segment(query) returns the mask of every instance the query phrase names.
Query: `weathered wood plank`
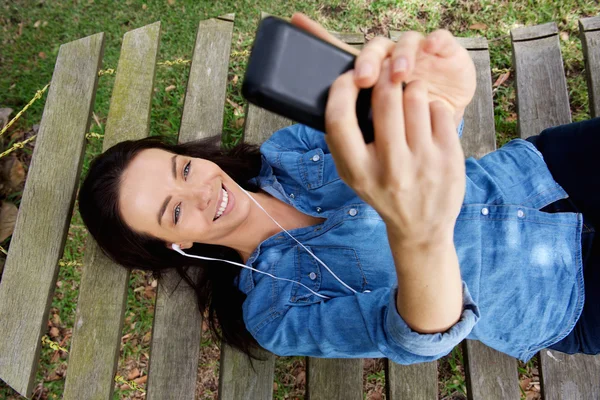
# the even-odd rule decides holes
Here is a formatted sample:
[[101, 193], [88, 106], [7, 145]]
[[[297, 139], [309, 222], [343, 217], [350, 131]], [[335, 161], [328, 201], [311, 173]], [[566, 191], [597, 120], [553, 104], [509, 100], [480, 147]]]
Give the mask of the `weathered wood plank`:
[[[250, 362], [245, 354], [222, 343], [219, 386], [219, 399], [225, 400], [261, 399], [270, 400], [273, 394], [274, 364], [275, 357], [272, 353], [264, 351], [260, 352], [260, 356], [264, 361], [254, 360]], [[291, 121], [251, 104], [246, 107], [246, 119], [244, 129], [244, 141], [254, 144], [260, 144], [270, 136], [275, 131], [289, 125]], [[266, 18], [269, 14], [261, 12], [261, 20]]]
[[[89, 236], [86, 246], [86, 253], [80, 287], [80, 291], [70, 354], [68, 373], [63, 398], [68, 400], [93, 399], [108, 399], [112, 397], [122, 331], [123, 316], [126, 305], [126, 297], [129, 271], [107, 259], [96, 243]], [[122, 48], [113, 90], [103, 145], [105, 150], [118, 142], [129, 139], [139, 139], [147, 136], [149, 131], [150, 110], [160, 32], [160, 21], [132, 31], [124, 35]]]
[[24, 191], [16, 224], [0, 286], [0, 369], [0, 378], [25, 397], [31, 394], [37, 369], [42, 337], [47, 328], [46, 322], [58, 272], [58, 262], [62, 255], [70, 221], [85, 148], [85, 134], [88, 130], [94, 100], [104, 43], [104, 34], [100, 33], [61, 46], [58, 55]]
[[387, 359], [386, 378], [386, 383], [387, 395], [389, 400], [410, 400], [414, 399], [425, 400], [438, 398], [438, 394], [437, 379], [438, 379], [437, 362], [430, 362], [417, 364], [406, 366], [397, 364]]
[[582, 48], [584, 56], [590, 108], [590, 113], [592, 117], [600, 117], [600, 17], [583, 18], [579, 21], [580, 33], [580, 37], [582, 44]]
[[542, 395], [545, 400], [577, 400], [600, 399], [600, 356], [592, 356], [580, 354], [574, 355], [569, 355], [555, 351], [549, 350], [544, 350], [540, 352], [540, 375], [542, 386]]
[[551, 23], [538, 26], [517, 28], [511, 31], [513, 54], [513, 62], [516, 78], [516, 95], [519, 118], [518, 123], [519, 131], [522, 138], [538, 134], [545, 128], [570, 122], [571, 118], [566, 82], [557, 32], [556, 24]]
[[[335, 399], [346, 400], [363, 398], [363, 387], [362, 383], [363, 363], [363, 359], [332, 359], [312, 358], [306, 357], [307, 379], [307, 397], [312, 400], [317, 399], [325, 399], [323, 400]], [[361, 33], [329, 32], [341, 40], [353, 47], [360, 50], [363, 46], [365, 41], [364, 37]]]
[[[196, 381], [198, 372], [198, 358], [200, 349], [202, 317], [198, 310], [195, 292], [185, 283], [180, 283], [181, 277], [174, 271], [169, 271], [159, 283], [152, 335], [147, 396], [148, 400], [160, 400], [169, 398], [194, 400], [195, 396]], [[193, 57], [188, 82], [178, 142], [185, 142], [219, 134], [222, 129], [227, 80], [234, 14], [229, 14], [228, 18], [204, 20], [199, 23]]]
[[[543, 128], [571, 122], [568, 98], [558, 39], [555, 35], [525, 42], [513, 42], [513, 55], [516, 72], [516, 80], [519, 120], [526, 119], [525, 123], [520, 123], [522, 137], [539, 134]], [[545, 399], [583, 399], [600, 398], [600, 386], [597, 381], [600, 374], [600, 356], [593, 357], [580, 355], [570, 356], [555, 351], [543, 350], [540, 354], [540, 376]]]
[[[465, 111], [465, 125], [461, 141], [466, 157], [472, 157], [479, 158], [496, 149], [494, 114], [490, 60], [487, 39], [479, 38], [458, 38], [459, 43], [468, 50], [476, 68], [477, 89], [473, 99]], [[519, 399], [520, 395], [518, 379], [517, 363], [515, 359], [488, 347], [477, 341], [467, 340], [463, 342], [463, 349], [468, 399], [500, 400]]]
[[306, 362], [307, 378], [307, 397], [311, 400], [359, 400], [363, 399], [363, 386], [362, 382], [363, 368], [363, 359], [331, 359], [315, 358], [309, 357]]

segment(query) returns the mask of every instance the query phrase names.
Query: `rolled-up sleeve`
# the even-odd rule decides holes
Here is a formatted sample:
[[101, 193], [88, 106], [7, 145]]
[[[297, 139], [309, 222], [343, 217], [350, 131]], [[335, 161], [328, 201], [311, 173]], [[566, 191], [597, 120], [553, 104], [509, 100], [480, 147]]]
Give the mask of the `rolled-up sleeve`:
[[380, 288], [369, 292], [340, 297], [305, 305], [288, 305], [277, 311], [272, 310], [269, 314], [258, 319], [250, 318], [246, 321], [248, 328], [261, 346], [278, 355], [301, 355], [330, 358], [361, 358], [386, 357], [397, 363], [405, 365], [435, 360], [447, 354], [470, 333], [480, 316], [478, 308], [471, 297], [465, 283], [463, 281], [463, 310], [460, 320], [444, 333], [422, 334], [411, 329], [397, 312], [396, 305], [397, 287], [389, 288]]

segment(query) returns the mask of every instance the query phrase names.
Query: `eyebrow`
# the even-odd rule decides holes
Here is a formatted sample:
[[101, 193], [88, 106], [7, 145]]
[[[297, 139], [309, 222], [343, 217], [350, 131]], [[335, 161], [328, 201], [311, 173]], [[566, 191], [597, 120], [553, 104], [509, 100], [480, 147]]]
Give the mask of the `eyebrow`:
[[[163, 203], [158, 213], [158, 224], [161, 225], [161, 221], [164, 214], [166, 210], [168, 204], [171, 200], [173, 196], [168, 196]], [[171, 158], [172, 164], [172, 169], [173, 179], [176, 180], [177, 178], [176, 163], [176, 159], [177, 155], [175, 155]]]

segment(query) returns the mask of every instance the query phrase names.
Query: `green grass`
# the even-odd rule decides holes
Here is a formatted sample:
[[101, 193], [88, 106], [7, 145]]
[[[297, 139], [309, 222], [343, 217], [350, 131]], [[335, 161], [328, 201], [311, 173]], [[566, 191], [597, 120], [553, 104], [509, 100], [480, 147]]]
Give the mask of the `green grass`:
[[[441, 26], [459, 36], [483, 35], [489, 40], [493, 82], [503, 72], [511, 69], [511, 78], [494, 93], [494, 107], [498, 147], [517, 136], [515, 101], [509, 30], [517, 26], [556, 22], [561, 32], [561, 42], [573, 117], [575, 121], [589, 118], [587, 90], [577, 24], [578, 18], [597, 14], [598, 2], [589, 0], [537, 1], [450, 0], [445, 2], [420, 0], [295, 0], [285, 1], [259, 0], [242, 2], [238, 0], [207, 1], [159, 0], [140, 1], [48, 0], [0, 0], [0, 106], [20, 110], [38, 90], [50, 81], [60, 44], [105, 31], [106, 38], [103, 68], [116, 68], [123, 34], [131, 30], [160, 20], [162, 31], [159, 60], [190, 59], [199, 20], [234, 12], [236, 16], [231, 51], [241, 52], [250, 48], [260, 11], [288, 17], [295, 11], [302, 11], [332, 30], [363, 32], [369, 40], [375, 35], [386, 34], [388, 29], [431, 31]], [[122, 345], [119, 374], [127, 375], [135, 365], [145, 376], [154, 298], [149, 291], [135, 289], [148, 287], [153, 280], [144, 273], [132, 273], [123, 336], [129, 335]], [[174, 138], [179, 128], [189, 65], [158, 67], [151, 116], [151, 135], [164, 134]], [[69, 349], [81, 273], [81, 265], [61, 267], [49, 319], [54, 315], [60, 334], [55, 340], [64, 340], [63, 346]], [[48, 380], [67, 363], [66, 353], [52, 360], [55, 351], [44, 347], [37, 377], [39, 399], [61, 398], [65, 379]], [[440, 394], [463, 396], [465, 389], [461, 355], [455, 351], [445, 359], [449, 374], [441, 383]], [[86, 233], [79, 216], [75, 211], [62, 260], [82, 264]], [[93, 121], [89, 130], [103, 135], [114, 76], [106, 75], [100, 78], [94, 111], [99, 123]], [[280, 362], [276, 379], [275, 399], [301, 397], [289, 373], [299, 368], [297, 359], [287, 359]], [[241, 85], [247, 58], [237, 54], [230, 59], [227, 98], [243, 107], [246, 103], [241, 94]], [[241, 118], [230, 104], [226, 104], [223, 131], [225, 143], [232, 144], [242, 137]], [[8, 133], [26, 131], [40, 122], [44, 100], [37, 102]], [[101, 139], [89, 139], [86, 151], [84, 174], [92, 157], [101, 151]], [[114, 399], [135, 398], [136, 391], [116, 389]], [[17, 398], [13, 391], [0, 382], [0, 398]], [[373, 372], [365, 379], [374, 385], [382, 379], [380, 372]], [[30, 147], [19, 151], [19, 158], [28, 160], [32, 151]], [[215, 353], [212, 342], [203, 342], [203, 351]], [[21, 193], [12, 193], [7, 199], [18, 204]], [[218, 369], [208, 360], [201, 368], [208, 371]], [[212, 398], [210, 389], [201, 398]], [[481, 24], [478, 29], [471, 29], [472, 24]], [[10, 246], [9, 239], [2, 246]], [[4, 147], [12, 144], [5, 140]]]

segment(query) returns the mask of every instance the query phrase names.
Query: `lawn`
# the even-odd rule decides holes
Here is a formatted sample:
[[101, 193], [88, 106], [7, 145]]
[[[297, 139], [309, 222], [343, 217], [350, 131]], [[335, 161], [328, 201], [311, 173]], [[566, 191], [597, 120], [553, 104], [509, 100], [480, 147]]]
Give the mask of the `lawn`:
[[[261, 10], [277, 16], [289, 17], [295, 11], [302, 11], [334, 31], [362, 32], [368, 40], [377, 35], [386, 35], [389, 29], [429, 32], [439, 27], [448, 29], [458, 36], [484, 36], [489, 40], [493, 82], [510, 71], [509, 78], [495, 89], [494, 100], [498, 147], [517, 136], [514, 92], [509, 29], [555, 21], [558, 25], [573, 117], [575, 121], [589, 118], [587, 90], [577, 23], [579, 18], [598, 14], [599, 1], [584, 0], [544, 1], [511, 1], [343, 0], [237, 1], [129, 0], [125, 1], [75, 0], [0, 0], [0, 109], [11, 108], [16, 112], [26, 105], [36, 92], [50, 82], [59, 45], [99, 32], [105, 32], [106, 38], [103, 69], [116, 68], [123, 34], [131, 30], [159, 20], [162, 28], [159, 60], [191, 59], [198, 21], [229, 13], [236, 13], [223, 131], [226, 143], [234, 143], [241, 138], [246, 103], [240, 93], [247, 57]], [[150, 275], [134, 271], [131, 278], [118, 374], [143, 388], [148, 368], [148, 357], [156, 284]], [[48, 338], [68, 350], [74, 319], [87, 233], [76, 210], [73, 216], [48, 322]], [[185, 63], [158, 67], [152, 107], [151, 134], [175, 137], [179, 128], [189, 65]], [[61, 397], [68, 365], [68, 354], [45, 345], [42, 352], [34, 399], [53, 399]], [[100, 77], [90, 132], [98, 134], [89, 137], [84, 164], [84, 174], [91, 160], [100, 150], [115, 75], [106, 74]], [[303, 398], [305, 375], [303, 358], [295, 357], [277, 359], [274, 397], [278, 399]], [[454, 399], [466, 398], [462, 354], [457, 348], [440, 362], [439, 398]], [[198, 399], [216, 399], [218, 377], [218, 347], [205, 334], [202, 345], [197, 394]], [[44, 97], [32, 106], [9, 130], [0, 143], [2, 151], [33, 134], [41, 119]], [[374, 399], [385, 398], [383, 370], [381, 361], [366, 360], [364, 374], [365, 398]], [[519, 365], [524, 398], [536, 398], [539, 394], [538, 374], [535, 362]], [[35, 140], [11, 157], [11, 161], [26, 172]], [[131, 384], [116, 384], [114, 399], [143, 398], [141, 391], [133, 389]], [[0, 191], [2, 203], [19, 206], [23, 179], [10, 191]], [[0, 382], [0, 399], [21, 399], [9, 388]], [[5, 249], [11, 245], [9, 237], [0, 244]], [[8, 158], [0, 160], [0, 167], [5, 168]]]

